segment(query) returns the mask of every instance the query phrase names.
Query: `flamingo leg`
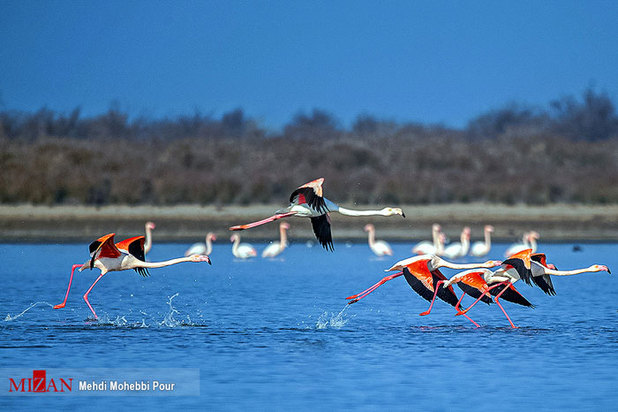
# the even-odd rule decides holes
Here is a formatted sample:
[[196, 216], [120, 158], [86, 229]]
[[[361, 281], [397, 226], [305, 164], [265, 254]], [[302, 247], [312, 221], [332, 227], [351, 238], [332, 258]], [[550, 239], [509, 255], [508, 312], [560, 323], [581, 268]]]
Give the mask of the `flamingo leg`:
[[497, 287], [502, 284], [509, 283], [507, 282], [501, 282], [488, 288], [486, 291], [482, 293], [480, 297], [475, 300], [468, 308], [463, 311], [459, 311], [454, 315], [457, 316], [464, 315], [481, 300], [483, 296], [488, 295], [489, 291]]
[[377, 283], [372, 286], [364, 291], [351, 296], [345, 298], [349, 300], [348, 305], [354, 303], [363, 298], [373, 291], [386, 282], [395, 278], [403, 275], [403, 272], [399, 272], [385, 277]]
[[83, 298], [92, 312], [96, 320], [98, 317], [96, 313], [92, 307], [88, 300], [88, 295], [93, 288], [96, 284], [105, 274], [105, 273], [106, 272], [100, 274], [100, 275], [94, 282], [83, 296]]
[[[440, 286], [446, 281], [442, 280], [441, 280], [436, 283], [436, 284], [433, 296], [429, 307], [427, 311], [420, 313], [419, 316], [424, 316], [429, 315], [432, 309], [434, 303]], [[458, 303], [461, 302], [461, 298]], [[463, 294], [462, 297], [463, 299]]]
[[234, 231], [243, 230], [251, 228], [258, 226], [287, 217], [297, 214], [297, 212], [287, 212], [285, 213], [279, 213], [259, 221], [253, 222], [246, 224], [233, 226], [228, 229]]
[[53, 307], [53, 309], [57, 309], [64, 308], [66, 304], [71, 286], [74, 273], [75, 269], [78, 268], [82, 267], [82, 264], [75, 264], [72, 266], [70, 278], [68, 286], [64, 300], [61, 304], [58, 304]]
[[509, 288], [511, 287], [511, 283], [510, 282], [506, 282], [509, 284], [493, 299], [503, 312], [504, 313], [512, 328], [517, 328], [513, 323], [508, 315], [502, 306], [499, 301], [499, 297]]
[[464, 292], [458, 301], [455, 307], [458, 313], [460, 310], [460, 306], [463, 299], [466, 294], [465, 292]]

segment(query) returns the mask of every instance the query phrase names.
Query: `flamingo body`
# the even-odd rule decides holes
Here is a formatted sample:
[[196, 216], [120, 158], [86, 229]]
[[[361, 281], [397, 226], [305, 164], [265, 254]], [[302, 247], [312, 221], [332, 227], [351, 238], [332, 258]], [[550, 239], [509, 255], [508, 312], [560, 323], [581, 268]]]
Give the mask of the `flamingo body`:
[[475, 242], [471, 245], [470, 252], [471, 255], [477, 257], [482, 257], [487, 255], [491, 249], [491, 234], [494, 229], [492, 225], [486, 225], [484, 228], [484, 241], [480, 242]]
[[368, 232], [368, 243], [371, 250], [376, 256], [386, 256], [384, 255], [392, 256], [393, 254], [392, 248], [390, 246], [386, 241], [380, 240], [375, 240], [375, 227], [371, 224], [367, 224], [363, 229]]
[[280, 241], [275, 241], [271, 243], [266, 247], [262, 253], [262, 257], [275, 257], [282, 253], [287, 246], [287, 232], [286, 232], [289, 228], [289, 224], [284, 222], [280, 224]]
[[233, 234], [230, 239], [233, 244], [232, 250], [233, 254], [236, 258], [245, 259], [251, 258], [257, 256], [257, 252], [255, 248], [251, 245], [247, 243], [240, 243], [240, 236], [237, 234]]
[[186, 250], [184, 256], [188, 256], [196, 254], [201, 255], [210, 255], [212, 251], [212, 241], [216, 241], [216, 237], [213, 232], [208, 232], [205, 238], [205, 242], [198, 242], [193, 244]]

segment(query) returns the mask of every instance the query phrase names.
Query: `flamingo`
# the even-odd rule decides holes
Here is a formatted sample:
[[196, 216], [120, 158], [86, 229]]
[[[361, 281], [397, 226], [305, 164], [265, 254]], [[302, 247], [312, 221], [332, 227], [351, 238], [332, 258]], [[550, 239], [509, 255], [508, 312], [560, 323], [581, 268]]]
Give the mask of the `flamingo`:
[[266, 247], [262, 253], [262, 257], [275, 257], [281, 253], [282, 253], [284, 249], [288, 246], [287, 239], [287, 234], [286, 230], [290, 228], [289, 224], [285, 222], [281, 222], [279, 228], [280, 236], [280, 240], [272, 242]]
[[144, 253], [147, 254], [151, 250], [152, 246], [152, 231], [156, 226], [154, 222], [148, 221], [145, 225], [145, 236]]
[[247, 243], [240, 243], [240, 236], [237, 234], [233, 234], [230, 239], [231, 242], [233, 242], [233, 246], [232, 251], [234, 256], [242, 259], [246, 259], [257, 256], [257, 252], [253, 246]]
[[121, 271], [133, 269], [144, 277], [149, 275], [148, 269], [164, 267], [184, 262], [206, 262], [211, 263], [208, 256], [198, 255], [194, 255], [187, 257], [182, 257], [160, 262], [144, 262], [144, 249], [145, 237], [141, 236], [130, 238], [114, 244], [114, 233], [110, 233], [97, 239], [89, 245], [90, 257], [84, 264], [74, 264], [72, 268], [68, 286], [64, 301], [60, 304], [54, 306], [53, 309], [60, 309], [65, 307], [71, 286], [75, 269], [79, 268], [79, 272], [88, 269], [98, 268], [101, 273], [83, 296], [95, 319], [99, 319], [88, 299], [88, 295], [100, 279], [107, 273], [113, 271]]
[[441, 233], [441, 226], [435, 222], [432, 226], [432, 241], [422, 241], [416, 244], [412, 249], [412, 253], [419, 255], [428, 254], [434, 254], [438, 255], [442, 254], [443, 250], [443, 245]]
[[325, 178], [319, 178], [303, 185], [294, 190], [290, 197], [290, 205], [286, 208], [278, 211], [273, 215], [262, 220], [246, 224], [233, 226], [228, 229], [233, 231], [249, 229], [261, 225], [280, 219], [292, 216], [310, 218], [314, 233], [320, 244], [327, 250], [333, 251], [334, 249], [332, 238], [329, 212], [338, 212], [344, 215], [351, 216], [365, 216], [380, 215], [384, 216], [399, 215], [406, 217], [401, 208], [395, 208], [387, 207], [380, 210], [367, 210], [363, 211], [347, 209], [339, 206], [324, 197], [322, 186]]
[[[491, 288], [487, 280], [493, 280], [496, 273], [486, 268], [484, 269], [475, 269], [459, 273], [445, 281], [441, 281], [444, 287], [448, 287], [455, 283], [461, 288], [464, 293], [469, 295], [488, 304], [492, 302], [488, 294], [495, 295], [494, 301], [500, 308], [513, 328], [514, 326], [510, 318], [500, 303], [499, 298], [501, 297], [505, 300], [524, 306], [534, 308], [534, 306], [517, 291], [513, 284], [504, 285], [500, 283]], [[457, 305], [458, 314], [462, 313]], [[430, 312], [433, 304], [433, 299], [429, 310]]]
[[[447, 279], [438, 269], [442, 267], [461, 270], [479, 268], [490, 268], [501, 264], [503, 262], [490, 260], [483, 263], [459, 264], [449, 262], [435, 255], [419, 255], [398, 262], [385, 271], [399, 271], [396, 273], [385, 277], [380, 281], [369, 288], [358, 294], [347, 297], [349, 304], [357, 302], [372, 292], [386, 282], [395, 278], [403, 275], [412, 289], [425, 299], [430, 301], [434, 295], [457, 308], [460, 303], [452, 287], [446, 288], [440, 288], [436, 282]], [[478, 324], [468, 317], [469, 320], [478, 327]], [[430, 312], [429, 311], [420, 314], [422, 317]]]
[[373, 224], [368, 224], [364, 226], [364, 231], [368, 232], [368, 240], [369, 246], [373, 253], [378, 256], [383, 256], [385, 255], [392, 256], [393, 254], [392, 248], [390, 246], [386, 241], [380, 240], [375, 241], [375, 228]]
[[533, 231], [525, 232], [522, 238], [522, 242], [513, 244], [505, 251], [505, 256], [511, 256], [517, 253], [527, 249], [531, 249], [532, 253], [536, 252], [537, 246], [537, 241], [540, 236], [537, 232]]
[[472, 244], [470, 251], [471, 256], [480, 257], [486, 256], [489, 252], [491, 248], [491, 234], [494, 230], [494, 227], [490, 225], [486, 225], [484, 228], [484, 242], [476, 242]]
[[468, 252], [470, 245], [469, 241], [470, 239], [470, 227], [464, 227], [461, 234], [460, 238], [461, 242], [454, 242], [445, 247], [441, 255], [451, 259], [454, 259], [465, 256]]
[[212, 241], [216, 241], [216, 237], [214, 233], [208, 232], [205, 238], [205, 243], [199, 242], [193, 244], [186, 250], [184, 256], [188, 256], [196, 254], [203, 255], [210, 255], [212, 251]]

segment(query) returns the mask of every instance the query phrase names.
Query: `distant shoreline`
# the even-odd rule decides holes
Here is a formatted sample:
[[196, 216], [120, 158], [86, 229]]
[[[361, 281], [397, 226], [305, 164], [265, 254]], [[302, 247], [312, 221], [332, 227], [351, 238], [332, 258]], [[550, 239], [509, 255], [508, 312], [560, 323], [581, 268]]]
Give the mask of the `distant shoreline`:
[[[495, 227], [494, 239], [498, 241], [515, 241], [525, 230], [537, 230], [541, 235], [541, 240], [552, 241], [618, 241], [618, 205], [596, 206], [554, 204], [546, 206], [514, 206], [474, 203], [419, 206], [402, 206], [408, 218], [390, 217], [351, 218], [334, 213], [331, 218], [334, 240], [362, 241], [367, 238], [362, 226], [369, 222], [375, 223], [378, 238], [395, 241], [414, 241], [430, 238], [430, 225], [435, 222], [441, 224], [445, 233], [452, 239], [457, 239], [463, 225], [472, 227], [472, 240], [481, 240], [483, 227], [487, 223]], [[120, 236], [133, 236], [143, 233], [145, 221], [151, 220], [157, 224], [153, 239], [159, 242], [177, 242], [198, 241], [204, 238], [206, 232], [212, 231], [225, 243], [228, 239], [228, 227], [235, 224], [244, 223], [271, 215], [280, 205], [222, 206], [224, 207], [189, 205], [164, 207], [112, 205], [103, 207], [71, 206], [0, 205], [0, 242], [87, 242], [105, 233], [114, 232]], [[278, 236], [277, 223], [273, 223], [241, 232], [243, 238], [257, 240], [272, 240]], [[311, 225], [303, 219], [290, 218], [290, 238], [312, 239]], [[383, 206], [369, 206], [343, 205], [360, 209], [375, 209]]]

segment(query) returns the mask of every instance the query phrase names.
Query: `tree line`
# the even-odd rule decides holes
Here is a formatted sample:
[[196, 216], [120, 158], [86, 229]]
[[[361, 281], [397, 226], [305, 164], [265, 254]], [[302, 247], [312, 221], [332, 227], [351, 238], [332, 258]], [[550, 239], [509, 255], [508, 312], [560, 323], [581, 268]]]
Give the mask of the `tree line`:
[[542, 109], [515, 103], [480, 115], [461, 128], [379, 119], [370, 115], [360, 115], [349, 128], [343, 127], [332, 114], [318, 109], [297, 115], [279, 131], [268, 130], [238, 108], [219, 117], [200, 114], [159, 119], [131, 118], [115, 106], [99, 116], [83, 117], [78, 108], [67, 114], [44, 109], [31, 113], [0, 110], [0, 199], [1, 203], [66, 204], [217, 204], [284, 203], [292, 190], [302, 183], [322, 176], [326, 178], [325, 189], [335, 201], [362, 204], [422, 204], [477, 201], [512, 204], [583, 203], [595, 204], [618, 203], [618, 120], [613, 102], [607, 94], [588, 89], [581, 96], [560, 98]]

